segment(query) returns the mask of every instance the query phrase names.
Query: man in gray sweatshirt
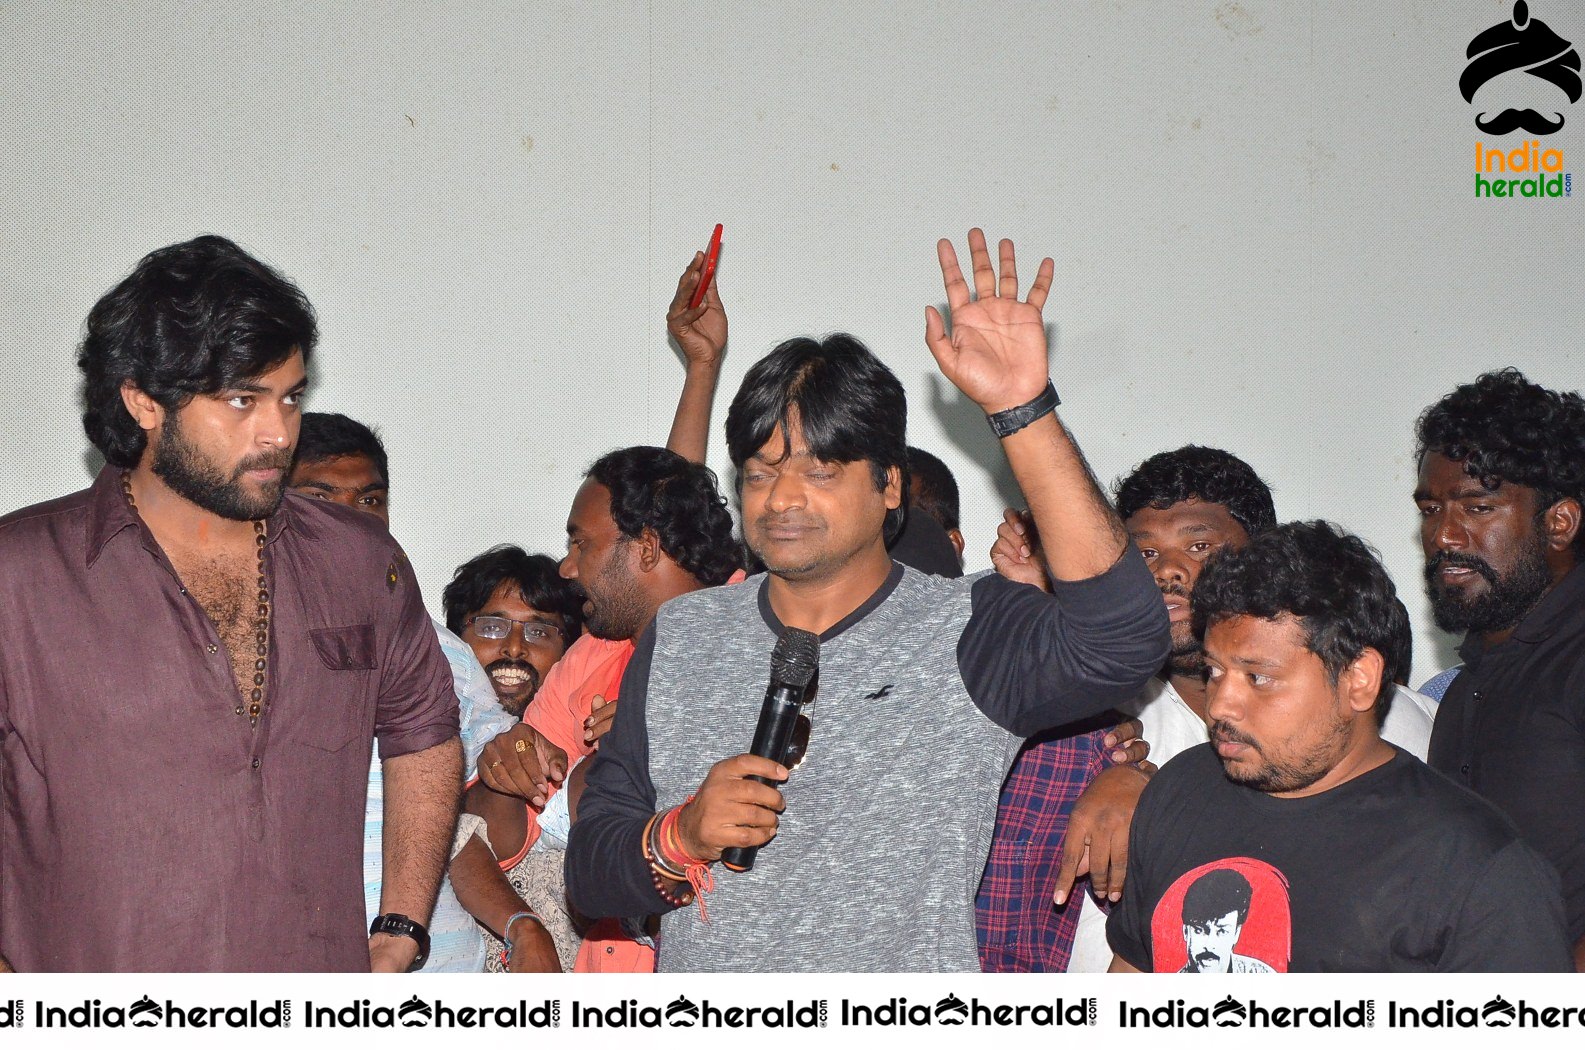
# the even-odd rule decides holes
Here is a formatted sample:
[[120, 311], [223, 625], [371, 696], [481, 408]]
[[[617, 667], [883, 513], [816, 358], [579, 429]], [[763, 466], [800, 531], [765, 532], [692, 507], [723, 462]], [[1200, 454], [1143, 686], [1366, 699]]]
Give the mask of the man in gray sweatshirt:
[[[567, 880], [572, 903], [589, 916], [661, 915], [660, 970], [938, 971], [978, 969], [973, 903], [990, 844], [1000, 785], [1022, 740], [1035, 732], [1098, 713], [1133, 695], [1166, 657], [1169, 630], [1159, 593], [1055, 410], [1041, 311], [1053, 280], [1049, 258], [1021, 301], [1011, 242], [1001, 241], [998, 276], [981, 231], [970, 232], [973, 295], [949, 241], [938, 245], [953, 326], [927, 307], [926, 340], [943, 373], [988, 414], [1048, 547], [1052, 595], [984, 573], [956, 580], [921, 575], [891, 561], [884, 542], [900, 528], [907, 471], [904, 391], [895, 376], [852, 336], [790, 340], [751, 368], [730, 409], [726, 435], [740, 485], [745, 538], [769, 571], [743, 585], [696, 592], [667, 603], [640, 639], [624, 679], [617, 718], [590, 772], [568, 853]], [[806, 756], [793, 775], [771, 760], [734, 753], [753, 738], [773, 646], [786, 626], [819, 634], [822, 648]], [[724, 849], [762, 846], [752, 872], [733, 873], [716, 864]]]

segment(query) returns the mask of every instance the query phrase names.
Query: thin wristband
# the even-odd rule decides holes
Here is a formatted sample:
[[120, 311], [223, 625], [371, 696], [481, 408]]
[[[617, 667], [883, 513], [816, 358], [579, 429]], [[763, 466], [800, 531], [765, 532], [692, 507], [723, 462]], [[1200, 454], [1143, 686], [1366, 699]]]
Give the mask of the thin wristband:
[[504, 947], [504, 957], [503, 961], [508, 960], [515, 947], [510, 931], [513, 924], [521, 918], [529, 918], [544, 928], [543, 920], [531, 909], [514, 912], [502, 926], [502, 940]]
[[510, 928], [519, 918], [529, 918], [543, 926], [543, 921], [533, 909], [523, 909], [512, 914], [503, 925], [503, 942], [510, 943]]
[[1045, 389], [1029, 402], [998, 412], [987, 415], [987, 422], [998, 438], [1006, 438], [1018, 432], [1045, 415], [1052, 413], [1061, 402], [1052, 382], [1048, 380]]

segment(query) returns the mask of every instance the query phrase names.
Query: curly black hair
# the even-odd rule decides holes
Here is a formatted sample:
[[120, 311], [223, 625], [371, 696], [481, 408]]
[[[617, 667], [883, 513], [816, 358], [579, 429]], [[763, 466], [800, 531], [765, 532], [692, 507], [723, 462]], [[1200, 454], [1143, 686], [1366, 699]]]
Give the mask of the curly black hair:
[[899, 469], [904, 499], [898, 508], [888, 512], [883, 528], [885, 542], [891, 542], [901, 530], [905, 518], [910, 475], [906, 433], [907, 399], [900, 381], [859, 339], [839, 332], [818, 340], [801, 336], [782, 343], [750, 369], [731, 404], [725, 425], [729, 456], [740, 477], [744, 464], [764, 446], [779, 425], [785, 430], [790, 415], [795, 411], [809, 452], [822, 461], [836, 463], [868, 462], [877, 491], [885, 491], [889, 468]]
[[1374, 551], [1362, 540], [1325, 521], [1286, 523], [1258, 534], [1242, 549], [1225, 548], [1209, 561], [1191, 595], [1193, 630], [1202, 640], [1209, 626], [1242, 615], [1271, 620], [1286, 614], [1298, 618], [1304, 630], [1308, 649], [1319, 657], [1332, 683], [1369, 647], [1382, 655], [1384, 666], [1376, 703], [1378, 723], [1384, 718], [1394, 689], [1393, 677], [1409, 668], [1407, 617], [1391, 579]]
[[317, 321], [309, 301], [292, 282], [224, 237], [208, 235], [150, 252], [131, 273], [96, 303], [89, 315], [77, 362], [85, 377], [83, 425], [90, 440], [111, 465], [125, 468], [137, 465], [146, 444], [145, 434], [124, 406], [121, 389], [129, 381], [169, 411], [175, 411], [196, 395], [215, 393], [272, 370], [300, 350], [306, 365], [318, 340]]
[[377, 469], [382, 480], [389, 483], [387, 453], [376, 431], [364, 424], [339, 413], [304, 412], [301, 416], [301, 423], [296, 455], [296, 463], [311, 464], [347, 455], [362, 455], [368, 458]]
[[[1416, 463], [1422, 463], [1427, 452], [1436, 452], [1464, 465], [1464, 472], [1492, 491], [1505, 482], [1529, 487], [1536, 492], [1539, 515], [1565, 498], [1585, 503], [1585, 401], [1578, 392], [1551, 391], [1532, 382], [1514, 367], [1481, 375], [1474, 383], [1462, 385], [1425, 410], [1416, 423]], [[1585, 529], [1580, 529], [1574, 540], [1575, 553], [1585, 553]]]
[[1126, 520], [1145, 506], [1163, 510], [1191, 498], [1223, 506], [1250, 536], [1274, 527], [1277, 521], [1271, 489], [1246, 462], [1223, 450], [1190, 444], [1174, 450], [1158, 453], [1147, 459], [1115, 485], [1115, 495], [1119, 516]]
[[503, 582], [514, 582], [524, 603], [535, 609], [558, 617], [564, 644], [570, 647], [582, 633], [584, 595], [576, 584], [560, 577], [558, 560], [543, 554], [529, 554], [516, 545], [502, 544], [492, 548], [460, 565], [442, 592], [442, 604], [447, 628], [454, 634], [461, 635], [466, 618], [484, 606]]
[[1393, 683], [1407, 687], [1412, 675], [1413, 639], [1412, 628], [1408, 611], [1401, 599], [1396, 599], [1394, 605], [1391, 627], [1393, 638], [1393, 647], [1397, 657], [1397, 663], [1392, 662], [1393, 654], [1384, 653], [1384, 658], [1390, 661], [1383, 672]]
[[913, 495], [917, 497], [912, 507], [932, 517], [947, 531], [960, 528], [960, 493], [955, 477], [946, 464], [932, 453], [916, 447], [907, 446], [908, 464], [913, 480]]
[[709, 586], [722, 584], [741, 567], [740, 549], [732, 534], [733, 522], [712, 470], [665, 448], [637, 446], [606, 453], [590, 467], [585, 476], [610, 490], [612, 518], [624, 537], [636, 540], [646, 528], [656, 533], [662, 550], [695, 579]]

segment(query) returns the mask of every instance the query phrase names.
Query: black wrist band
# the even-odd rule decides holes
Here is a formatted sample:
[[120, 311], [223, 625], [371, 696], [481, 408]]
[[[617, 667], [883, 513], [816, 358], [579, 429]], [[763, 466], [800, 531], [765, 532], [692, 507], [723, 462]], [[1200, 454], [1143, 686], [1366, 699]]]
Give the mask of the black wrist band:
[[427, 960], [430, 949], [430, 937], [426, 927], [422, 924], [404, 915], [396, 913], [388, 913], [376, 917], [371, 923], [369, 931], [371, 937], [381, 932], [393, 936], [404, 936], [412, 939], [418, 944], [418, 953], [406, 972], [414, 972], [421, 969]]
[[1043, 416], [1052, 412], [1061, 403], [1053, 384], [1048, 380], [1045, 389], [1031, 401], [1002, 411], [987, 415], [987, 422], [998, 438], [1005, 438], [1023, 429]]

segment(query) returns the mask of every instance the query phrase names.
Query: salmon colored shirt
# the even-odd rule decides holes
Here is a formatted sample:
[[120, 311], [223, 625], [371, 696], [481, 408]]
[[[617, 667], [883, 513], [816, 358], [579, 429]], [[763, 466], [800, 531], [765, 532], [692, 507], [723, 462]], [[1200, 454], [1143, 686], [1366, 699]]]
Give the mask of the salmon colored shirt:
[[[594, 749], [583, 740], [584, 722], [591, 714], [593, 700], [596, 694], [615, 701], [623, 672], [633, 652], [632, 641], [608, 641], [586, 634], [574, 642], [551, 669], [524, 713], [523, 721], [567, 753], [569, 765], [592, 754]], [[525, 837], [521, 849], [514, 855], [501, 858], [499, 864], [504, 872], [513, 869], [537, 842], [541, 833], [537, 810], [526, 805]]]
[[591, 716], [596, 695], [614, 703], [619, 692], [622, 676], [634, 651], [631, 640], [610, 641], [586, 635], [577, 640], [551, 669], [525, 712], [523, 721], [568, 754], [569, 763], [593, 754], [593, 745], [584, 741], [584, 723]]
[[[609, 641], [586, 635], [577, 640], [550, 671], [525, 712], [523, 721], [567, 753], [570, 762], [590, 756], [595, 748], [584, 740], [584, 722], [591, 716], [595, 697], [616, 701], [624, 672], [635, 650], [631, 640]], [[629, 938], [615, 920], [602, 920], [585, 936], [574, 972], [653, 972], [654, 950]], [[529, 810], [524, 853], [540, 835], [533, 809]], [[747, 576], [741, 569], [728, 580], [728, 584], [740, 583]]]

